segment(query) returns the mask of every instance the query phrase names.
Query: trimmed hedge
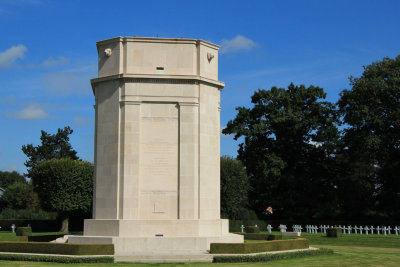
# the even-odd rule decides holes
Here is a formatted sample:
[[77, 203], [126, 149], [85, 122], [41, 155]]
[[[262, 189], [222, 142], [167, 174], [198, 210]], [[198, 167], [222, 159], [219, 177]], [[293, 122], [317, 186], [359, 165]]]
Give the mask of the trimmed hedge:
[[260, 231], [259, 227], [253, 226], [246, 226], [245, 228], [245, 232], [248, 233], [259, 233]]
[[24, 261], [45, 262], [68, 263], [113, 263], [115, 258], [111, 257], [69, 257], [53, 256], [31, 255], [6, 254], [0, 254], [0, 260], [15, 261]]
[[18, 227], [16, 230], [16, 236], [28, 236], [32, 235], [32, 228], [30, 227]]
[[265, 241], [256, 242], [238, 243], [211, 243], [210, 248], [210, 254], [243, 254], [263, 252], [276, 251], [280, 251], [298, 249], [305, 249], [309, 248], [309, 240], [302, 238], [296, 239], [283, 240]]
[[335, 253], [330, 249], [323, 248], [316, 250], [300, 251], [283, 253], [271, 254], [267, 254], [251, 256], [215, 256], [212, 262], [223, 262], [227, 263], [244, 262], [264, 262], [276, 260], [287, 259], [297, 258], [302, 257], [320, 255], [326, 255]]
[[332, 237], [337, 238], [341, 236], [342, 236], [342, 229], [340, 228], [328, 228], [326, 229], [327, 237]]
[[0, 244], [0, 252], [8, 252], [31, 253], [56, 254], [67, 255], [114, 255], [114, 244], [81, 244], [59, 243], [30, 242], [12, 242], [2, 241]]
[[49, 242], [57, 239], [58, 238], [62, 237], [66, 234], [58, 234], [54, 235], [41, 235], [29, 236], [27, 237], [29, 242]]
[[247, 233], [245, 234], [244, 235], [244, 239], [247, 240], [282, 240], [282, 235], [278, 234], [269, 234], [251, 233]]

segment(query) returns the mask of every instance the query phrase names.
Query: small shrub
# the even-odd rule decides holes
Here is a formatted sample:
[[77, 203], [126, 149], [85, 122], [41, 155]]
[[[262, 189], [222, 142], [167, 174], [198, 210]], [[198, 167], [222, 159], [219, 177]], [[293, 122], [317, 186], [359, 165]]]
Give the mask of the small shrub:
[[340, 228], [328, 228], [327, 230], [326, 228], [327, 237], [332, 237], [337, 238], [341, 236], [342, 236], [342, 229]]
[[16, 236], [28, 236], [32, 235], [32, 228], [30, 227], [17, 227], [16, 232]]
[[249, 226], [245, 227], [245, 232], [248, 233], [259, 233], [260, 231], [259, 227], [255, 226]]

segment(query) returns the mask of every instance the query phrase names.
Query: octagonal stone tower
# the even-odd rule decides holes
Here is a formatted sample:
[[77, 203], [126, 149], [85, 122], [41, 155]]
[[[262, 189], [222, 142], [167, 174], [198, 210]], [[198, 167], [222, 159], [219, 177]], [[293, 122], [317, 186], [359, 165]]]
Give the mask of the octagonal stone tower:
[[123, 255], [138, 251], [161, 250], [208, 250], [211, 242], [243, 242], [243, 236], [228, 234], [228, 220], [220, 219], [220, 92], [225, 84], [218, 80], [218, 46], [202, 40], [186, 39], [128, 37], [118, 37], [97, 42], [99, 60], [98, 77], [91, 80], [95, 101], [95, 181], [93, 219], [85, 220], [84, 237], [69, 237], [69, 243], [114, 243], [116, 254]]

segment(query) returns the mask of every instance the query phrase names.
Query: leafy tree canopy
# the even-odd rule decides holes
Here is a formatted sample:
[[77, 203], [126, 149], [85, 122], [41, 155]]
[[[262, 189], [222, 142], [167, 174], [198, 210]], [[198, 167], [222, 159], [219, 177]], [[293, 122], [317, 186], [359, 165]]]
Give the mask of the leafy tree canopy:
[[58, 158], [69, 158], [73, 160], [78, 160], [77, 153], [72, 147], [69, 141], [69, 135], [73, 133], [73, 130], [68, 126], [63, 129], [59, 128], [56, 134], [50, 134], [42, 130], [40, 140], [41, 140], [41, 144], [37, 146], [33, 146], [32, 144], [24, 145], [22, 146], [22, 150], [28, 158], [24, 165], [28, 168], [29, 177], [32, 169], [39, 163], [49, 159]]
[[38, 210], [40, 207], [39, 200], [36, 192], [34, 192], [32, 185], [28, 185], [27, 183], [16, 182], [6, 188], [2, 196], [2, 200], [6, 203], [6, 208], [19, 209], [34, 209]]
[[250, 188], [249, 183], [246, 172], [243, 165], [240, 161], [226, 156], [220, 158], [221, 163], [220, 167], [221, 177], [221, 214], [228, 217], [230, 219], [238, 219], [238, 213], [240, 209], [247, 206], [247, 195]]
[[[346, 174], [342, 178], [357, 184], [363, 184], [366, 189], [352, 192], [363, 192], [358, 198], [359, 209], [364, 202], [368, 204], [364, 212], [370, 212], [371, 208], [386, 216], [400, 215], [400, 182], [399, 178], [400, 168], [400, 56], [394, 59], [387, 58], [364, 67], [364, 71], [360, 78], [350, 77], [352, 88], [341, 92], [338, 106], [344, 121], [347, 125], [342, 142], [344, 158], [347, 163]], [[355, 193], [349, 192], [350, 195], [343, 194], [343, 198], [355, 197]], [[347, 208], [349, 213], [355, 208], [354, 205]], [[345, 201], [350, 204], [353, 201]]]
[[44, 210], [51, 211], [56, 211], [63, 215], [65, 219], [61, 230], [68, 233], [68, 218], [71, 214], [78, 213], [86, 213], [91, 212], [93, 188], [93, 165], [89, 162], [73, 160], [69, 158], [58, 159], [54, 158], [40, 163], [35, 166], [31, 173], [32, 182], [36, 192], [38, 193], [41, 205]]
[[9, 186], [17, 182], [24, 183], [26, 183], [24, 176], [15, 171], [10, 172], [6, 171], [0, 171], [0, 187], [4, 189], [5, 189]]
[[228, 122], [227, 127], [223, 130], [223, 134], [235, 134], [235, 140], [244, 136], [244, 142], [239, 145], [238, 157], [243, 163], [249, 176], [252, 188], [249, 198], [251, 206], [261, 213], [268, 205], [283, 211], [285, 217], [300, 216], [310, 216], [322, 211], [330, 210], [326, 206], [331, 207], [333, 202], [330, 198], [335, 189], [334, 176], [329, 167], [333, 163], [336, 144], [339, 132], [337, 126], [338, 122], [336, 108], [332, 103], [323, 100], [326, 96], [322, 88], [311, 86], [307, 88], [303, 85], [297, 86], [290, 84], [288, 89], [273, 87], [269, 90], [258, 90], [251, 98], [253, 108], [237, 107], [238, 113], [234, 120]]

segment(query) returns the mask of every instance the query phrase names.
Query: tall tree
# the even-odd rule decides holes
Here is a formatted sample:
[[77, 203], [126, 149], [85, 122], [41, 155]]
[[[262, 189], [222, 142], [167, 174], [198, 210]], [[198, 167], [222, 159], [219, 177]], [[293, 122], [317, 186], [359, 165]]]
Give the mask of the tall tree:
[[22, 150], [28, 158], [24, 165], [28, 168], [28, 176], [30, 176], [30, 173], [35, 166], [39, 163], [53, 158], [69, 158], [73, 160], [78, 160], [77, 153], [72, 147], [69, 141], [69, 135], [73, 133], [73, 130], [68, 126], [63, 129], [59, 128], [56, 134], [50, 134], [42, 130], [40, 140], [41, 140], [41, 144], [37, 146], [33, 146], [32, 144], [24, 145], [22, 146]]
[[236, 140], [243, 136], [245, 141], [239, 145], [238, 157], [243, 163], [249, 176], [252, 188], [249, 198], [254, 209], [263, 212], [268, 205], [282, 212], [276, 216], [291, 218], [315, 216], [323, 216], [336, 212], [335, 189], [336, 191], [335, 176], [332, 166], [334, 166], [336, 142], [338, 138], [337, 117], [335, 107], [331, 102], [323, 101], [326, 96], [322, 88], [311, 86], [307, 88], [303, 85], [297, 86], [290, 84], [287, 89], [273, 87], [269, 90], [258, 90], [251, 98], [253, 108], [237, 107], [238, 113], [234, 121], [229, 121], [223, 133], [228, 134], [234, 133]]
[[230, 219], [237, 219], [238, 213], [240, 208], [245, 208], [247, 205], [247, 197], [249, 189], [250, 189], [247, 175], [242, 163], [240, 161], [227, 156], [222, 156], [220, 160], [221, 166], [220, 165], [221, 179], [221, 214], [228, 217]]
[[7, 208], [16, 209], [32, 209], [39, 210], [40, 206], [38, 196], [36, 192], [34, 192], [32, 185], [25, 183], [17, 182], [9, 186], [8, 186], [1, 197], [5, 203]]
[[9, 186], [17, 182], [22, 183], [26, 183], [24, 176], [15, 171], [10, 172], [6, 171], [0, 171], [0, 188], [6, 189]]
[[58, 159], [54, 158], [37, 164], [31, 172], [32, 182], [35, 190], [38, 194], [42, 208], [47, 211], [56, 211], [63, 217], [63, 221], [60, 232], [68, 232], [68, 227], [69, 217], [74, 214], [81, 214], [90, 212], [92, 204], [93, 184], [93, 165], [89, 162], [73, 160], [68, 158]]
[[[400, 180], [399, 176], [400, 170], [400, 56], [394, 59], [386, 58], [365, 67], [362, 75], [358, 78], [350, 77], [351, 90], [342, 90], [338, 104], [344, 121], [348, 127], [344, 130], [343, 145], [344, 154], [348, 159], [349, 165], [347, 169], [347, 175], [342, 178], [353, 181], [357, 184], [363, 185], [356, 192], [360, 194], [356, 196], [359, 204], [365, 214], [372, 213], [388, 216], [400, 216]], [[354, 204], [348, 207], [349, 212], [353, 208]]]

